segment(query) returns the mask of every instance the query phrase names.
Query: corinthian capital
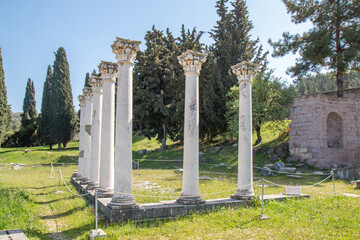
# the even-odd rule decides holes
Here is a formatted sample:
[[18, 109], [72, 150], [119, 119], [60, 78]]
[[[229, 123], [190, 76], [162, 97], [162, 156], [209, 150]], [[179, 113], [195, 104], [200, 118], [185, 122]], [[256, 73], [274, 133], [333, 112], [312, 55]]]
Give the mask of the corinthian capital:
[[102, 81], [101, 77], [98, 77], [93, 75], [90, 80], [90, 83], [92, 87], [92, 92], [95, 93], [102, 93]]
[[253, 76], [257, 71], [259, 64], [251, 63], [244, 61], [240, 63], [233, 66], [231, 66], [232, 72], [237, 76], [239, 83], [242, 82], [247, 82], [252, 83], [252, 80]]
[[79, 95], [78, 97], [79, 103], [81, 108], [85, 107], [85, 99], [84, 95]]
[[83, 90], [84, 100], [87, 101], [92, 101], [92, 94], [93, 96], [92, 92], [92, 88], [90, 87], [84, 87]]
[[188, 50], [185, 52], [179, 56], [178, 55], [178, 60], [180, 64], [184, 69], [185, 73], [192, 72], [199, 74], [200, 74], [201, 66], [206, 60], [207, 56], [207, 54], [205, 53], [196, 52], [191, 50]]
[[113, 53], [116, 54], [116, 58], [119, 64], [120, 63], [125, 63], [125, 62], [133, 64], [136, 57], [136, 53], [140, 48], [141, 41], [135, 41], [127, 39], [123, 39], [118, 37], [116, 37], [116, 39], [112, 45], [111, 45]]
[[100, 61], [102, 62], [98, 65], [99, 71], [100, 71], [102, 80], [108, 80], [115, 81], [116, 79], [118, 65], [116, 63], [104, 61]]

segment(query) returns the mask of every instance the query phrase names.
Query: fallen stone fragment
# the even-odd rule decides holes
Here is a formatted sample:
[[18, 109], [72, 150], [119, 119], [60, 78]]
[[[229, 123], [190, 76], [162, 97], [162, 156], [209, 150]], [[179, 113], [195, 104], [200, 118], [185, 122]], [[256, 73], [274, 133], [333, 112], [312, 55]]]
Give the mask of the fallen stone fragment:
[[206, 176], [199, 176], [199, 180], [210, 180], [213, 178]]
[[175, 168], [174, 173], [183, 173], [183, 169], [176, 169]]

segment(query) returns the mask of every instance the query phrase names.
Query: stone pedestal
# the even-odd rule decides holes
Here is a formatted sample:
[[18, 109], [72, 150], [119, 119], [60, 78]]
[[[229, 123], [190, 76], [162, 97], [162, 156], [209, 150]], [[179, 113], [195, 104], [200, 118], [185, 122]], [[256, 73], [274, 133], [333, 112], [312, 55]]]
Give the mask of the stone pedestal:
[[132, 88], [133, 81], [132, 74], [134, 61], [136, 57], [136, 53], [139, 49], [140, 41], [134, 41], [126, 39], [117, 38], [112, 47], [113, 51], [116, 55], [118, 66], [117, 104], [116, 113], [116, 123], [115, 146], [115, 158], [114, 165], [115, 169], [114, 174], [114, 194], [109, 205], [110, 208], [115, 209], [138, 208], [132, 196], [132, 119], [133, 87]]
[[99, 186], [100, 164], [100, 156], [101, 132], [102, 110], [102, 80], [98, 77], [92, 76], [91, 81], [93, 96], [93, 100], [92, 123], [92, 127], [91, 150], [90, 174], [90, 180], [87, 189], [91, 190], [96, 188]]
[[78, 170], [77, 179], [79, 180], [82, 178], [83, 170], [84, 149], [84, 140], [85, 126], [84, 122], [85, 114], [85, 102], [84, 95], [79, 95], [78, 100], [79, 100], [80, 108], [80, 122], [79, 141], [79, 149], [78, 166]]
[[88, 183], [90, 179], [90, 167], [91, 151], [92, 119], [92, 89], [89, 87], [84, 87], [83, 93], [84, 91], [85, 105], [85, 110], [84, 127], [83, 144], [84, 149], [83, 168], [83, 172], [81, 180], [81, 184], [88, 184]]
[[109, 62], [102, 61], [99, 66], [100, 71], [103, 82], [103, 97], [102, 120], [101, 136], [100, 173], [100, 181], [98, 191], [98, 197], [109, 197], [113, 195], [114, 183], [114, 140], [115, 134], [114, 129], [115, 99], [115, 84], [117, 73], [117, 64]]
[[236, 193], [231, 197], [238, 199], [249, 199], [254, 197], [253, 184], [253, 162], [252, 139], [252, 104], [251, 87], [253, 75], [257, 66], [246, 62], [242, 62], [242, 63], [232, 66], [232, 71], [237, 77], [239, 81], [239, 126], [238, 149], [238, 187]]
[[201, 66], [206, 60], [207, 54], [200, 53], [188, 50], [180, 56], [178, 58], [179, 62], [184, 68], [186, 78], [185, 89], [185, 108], [184, 131], [184, 148], [183, 171], [183, 187], [181, 195], [177, 202], [181, 204], [197, 204], [204, 203], [199, 193], [199, 77]]

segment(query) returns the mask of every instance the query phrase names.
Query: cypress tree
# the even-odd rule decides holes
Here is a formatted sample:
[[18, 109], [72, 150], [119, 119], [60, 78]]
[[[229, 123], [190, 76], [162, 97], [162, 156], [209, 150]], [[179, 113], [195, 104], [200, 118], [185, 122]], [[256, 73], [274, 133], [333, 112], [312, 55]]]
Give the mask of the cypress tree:
[[31, 125], [35, 124], [37, 116], [36, 106], [35, 95], [35, 90], [33, 81], [29, 78], [28, 79], [25, 94], [25, 96], [23, 102], [23, 112], [21, 116], [21, 126], [23, 129], [27, 129]]
[[50, 149], [52, 149], [52, 144], [56, 143], [55, 142], [54, 138], [52, 137], [50, 133], [51, 125], [55, 123], [56, 119], [51, 119], [53, 109], [51, 97], [51, 91], [52, 73], [52, 69], [50, 65], [49, 64], [47, 71], [47, 73], [46, 78], [44, 83], [42, 99], [41, 108], [41, 112], [39, 122], [39, 133], [41, 140], [44, 144], [49, 145]]
[[3, 66], [1, 51], [1, 47], [0, 50], [0, 145], [2, 142], [6, 134], [9, 129], [11, 122], [11, 112], [10, 107], [7, 102], [7, 92], [5, 84], [5, 76]]
[[[263, 53], [262, 47], [259, 43], [259, 39], [251, 40], [250, 32], [253, 28], [253, 24], [249, 19], [249, 15], [245, 0], [236, 0], [231, 3], [231, 10], [229, 11], [227, 6], [228, 0], [218, 0], [215, 7], [220, 18], [210, 33], [215, 42], [214, 47], [214, 55], [216, 63], [216, 69], [218, 73], [214, 75], [219, 77], [218, 88], [218, 92], [223, 103], [228, 101], [227, 93], [229, 92], [231, 87], [237, 84], [237, 80], [230, 70], [232, 65], [234, 65], [243, 61], [252, 61], [266, 65], [266, 60], [267, 52]], [[216, 118], [219, 118], [218, 132], [226, 132], [228, 129], [228, 125], [225, 113], [228, 111], [226, 104], [220, 104], [215, 112], [217, 113]]]
[[73, 102], [72, 92], [70, 82], [70, 76], [69, 65], [66, 57], [66, 53], [64, 48], [60, 47], [57, 51], [55, 55], [55, 60], [53, 66], [53, 74], [51, 80], [51, 99], [53, 103], [53, 109], [51, 119], [55, 121], [50, 130], [50, 134], [55, 140], [58, 144], [60, 150], [61, 147], [61, 142], [65, 148], [67, 143], [74, 137], [76, 124], [76, 120]]
[[[90, 82], [90, 74], [88, 73], [86, 73], [84, 87], [91, 87]], [[93, 74], [94, 76], [94, 71], [96, 73], [94, 69]]]

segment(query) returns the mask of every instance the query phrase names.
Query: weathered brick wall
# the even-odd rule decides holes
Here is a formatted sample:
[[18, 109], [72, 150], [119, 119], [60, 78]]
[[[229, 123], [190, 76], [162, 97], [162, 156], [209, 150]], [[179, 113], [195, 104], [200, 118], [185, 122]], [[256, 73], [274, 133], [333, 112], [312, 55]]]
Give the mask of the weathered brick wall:
[[[343, 98], [338, 98], [335, 92], [296, 97], [293, 102], [291, 109], [291, 116], [292, 121], [290, 135], [290, 150], [291, 154], [301, 155], [301, 159], [309, 164], [320, 168], [327, 169], [334, 167], [343, 167], [360, 164], [360, 88], [353, 89], [345, 90]], [[337, 127], [337, 122], [341, 122], [341, 127]]]

